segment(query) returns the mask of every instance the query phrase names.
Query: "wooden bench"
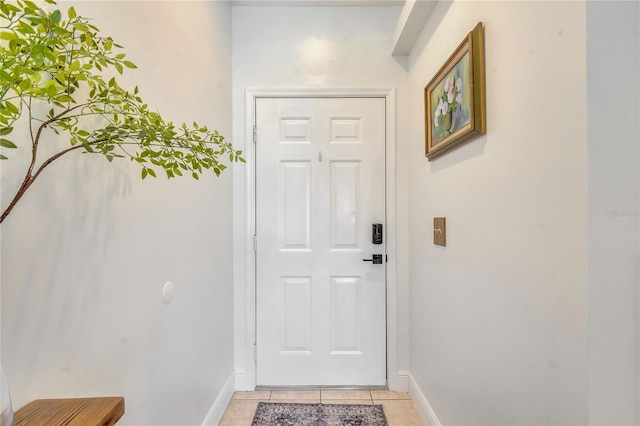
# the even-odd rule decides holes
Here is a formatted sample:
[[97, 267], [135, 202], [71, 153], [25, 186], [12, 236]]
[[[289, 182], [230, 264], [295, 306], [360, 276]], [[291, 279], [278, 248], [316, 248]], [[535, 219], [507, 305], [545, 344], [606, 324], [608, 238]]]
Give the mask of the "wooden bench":
[[97, 397], [95, 398], [53, 399], [42, 399], [33, 401], [17, 411], [14, 416], [16, 426], [112, 426], [124, 415], [124, 397]]

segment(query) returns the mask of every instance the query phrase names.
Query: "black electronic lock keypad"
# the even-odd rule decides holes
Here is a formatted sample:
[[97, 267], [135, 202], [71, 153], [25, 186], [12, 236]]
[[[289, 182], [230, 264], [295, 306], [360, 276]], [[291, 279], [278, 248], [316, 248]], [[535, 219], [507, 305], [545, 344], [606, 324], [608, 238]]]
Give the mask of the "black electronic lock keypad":
[[372, 243], [375, 244], [382, 244], [383, 242], [383, 225], [379, 223], [376, 223], [372, 224]]

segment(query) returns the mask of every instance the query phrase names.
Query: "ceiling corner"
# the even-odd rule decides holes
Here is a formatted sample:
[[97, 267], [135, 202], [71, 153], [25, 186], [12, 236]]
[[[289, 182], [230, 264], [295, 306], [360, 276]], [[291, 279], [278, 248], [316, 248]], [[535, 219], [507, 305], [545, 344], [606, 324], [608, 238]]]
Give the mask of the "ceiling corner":
[[438, 0], [406, 0], [397, 23], [394, 35], [394, 42], [392, 56], [408, 56], [412, 49], [418, 37], [422, 31], [429, 17], [433, 11]]

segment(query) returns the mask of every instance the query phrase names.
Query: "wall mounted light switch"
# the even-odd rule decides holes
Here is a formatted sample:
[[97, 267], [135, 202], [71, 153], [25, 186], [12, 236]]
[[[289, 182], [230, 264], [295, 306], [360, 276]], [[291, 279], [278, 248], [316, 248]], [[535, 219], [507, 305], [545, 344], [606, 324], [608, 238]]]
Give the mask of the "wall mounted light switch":
[[434, 217], [434, 245], [446, 246], [446, 217]]

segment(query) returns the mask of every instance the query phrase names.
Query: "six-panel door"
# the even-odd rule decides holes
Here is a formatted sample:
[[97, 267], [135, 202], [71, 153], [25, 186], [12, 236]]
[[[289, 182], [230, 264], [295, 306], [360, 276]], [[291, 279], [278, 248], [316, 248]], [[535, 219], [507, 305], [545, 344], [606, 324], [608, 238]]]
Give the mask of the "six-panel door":
[[372, 223], [385, 223], [385, 100], [381, 98], [260, 98], [256, 100], [257, 142], [256, 146], [257, 322], [257, 384], [263, 386], [367, 386], [386, 385], [385, 265], [362, 261], [376, 254], [385, 254], [384, 244], [372, 244]]

